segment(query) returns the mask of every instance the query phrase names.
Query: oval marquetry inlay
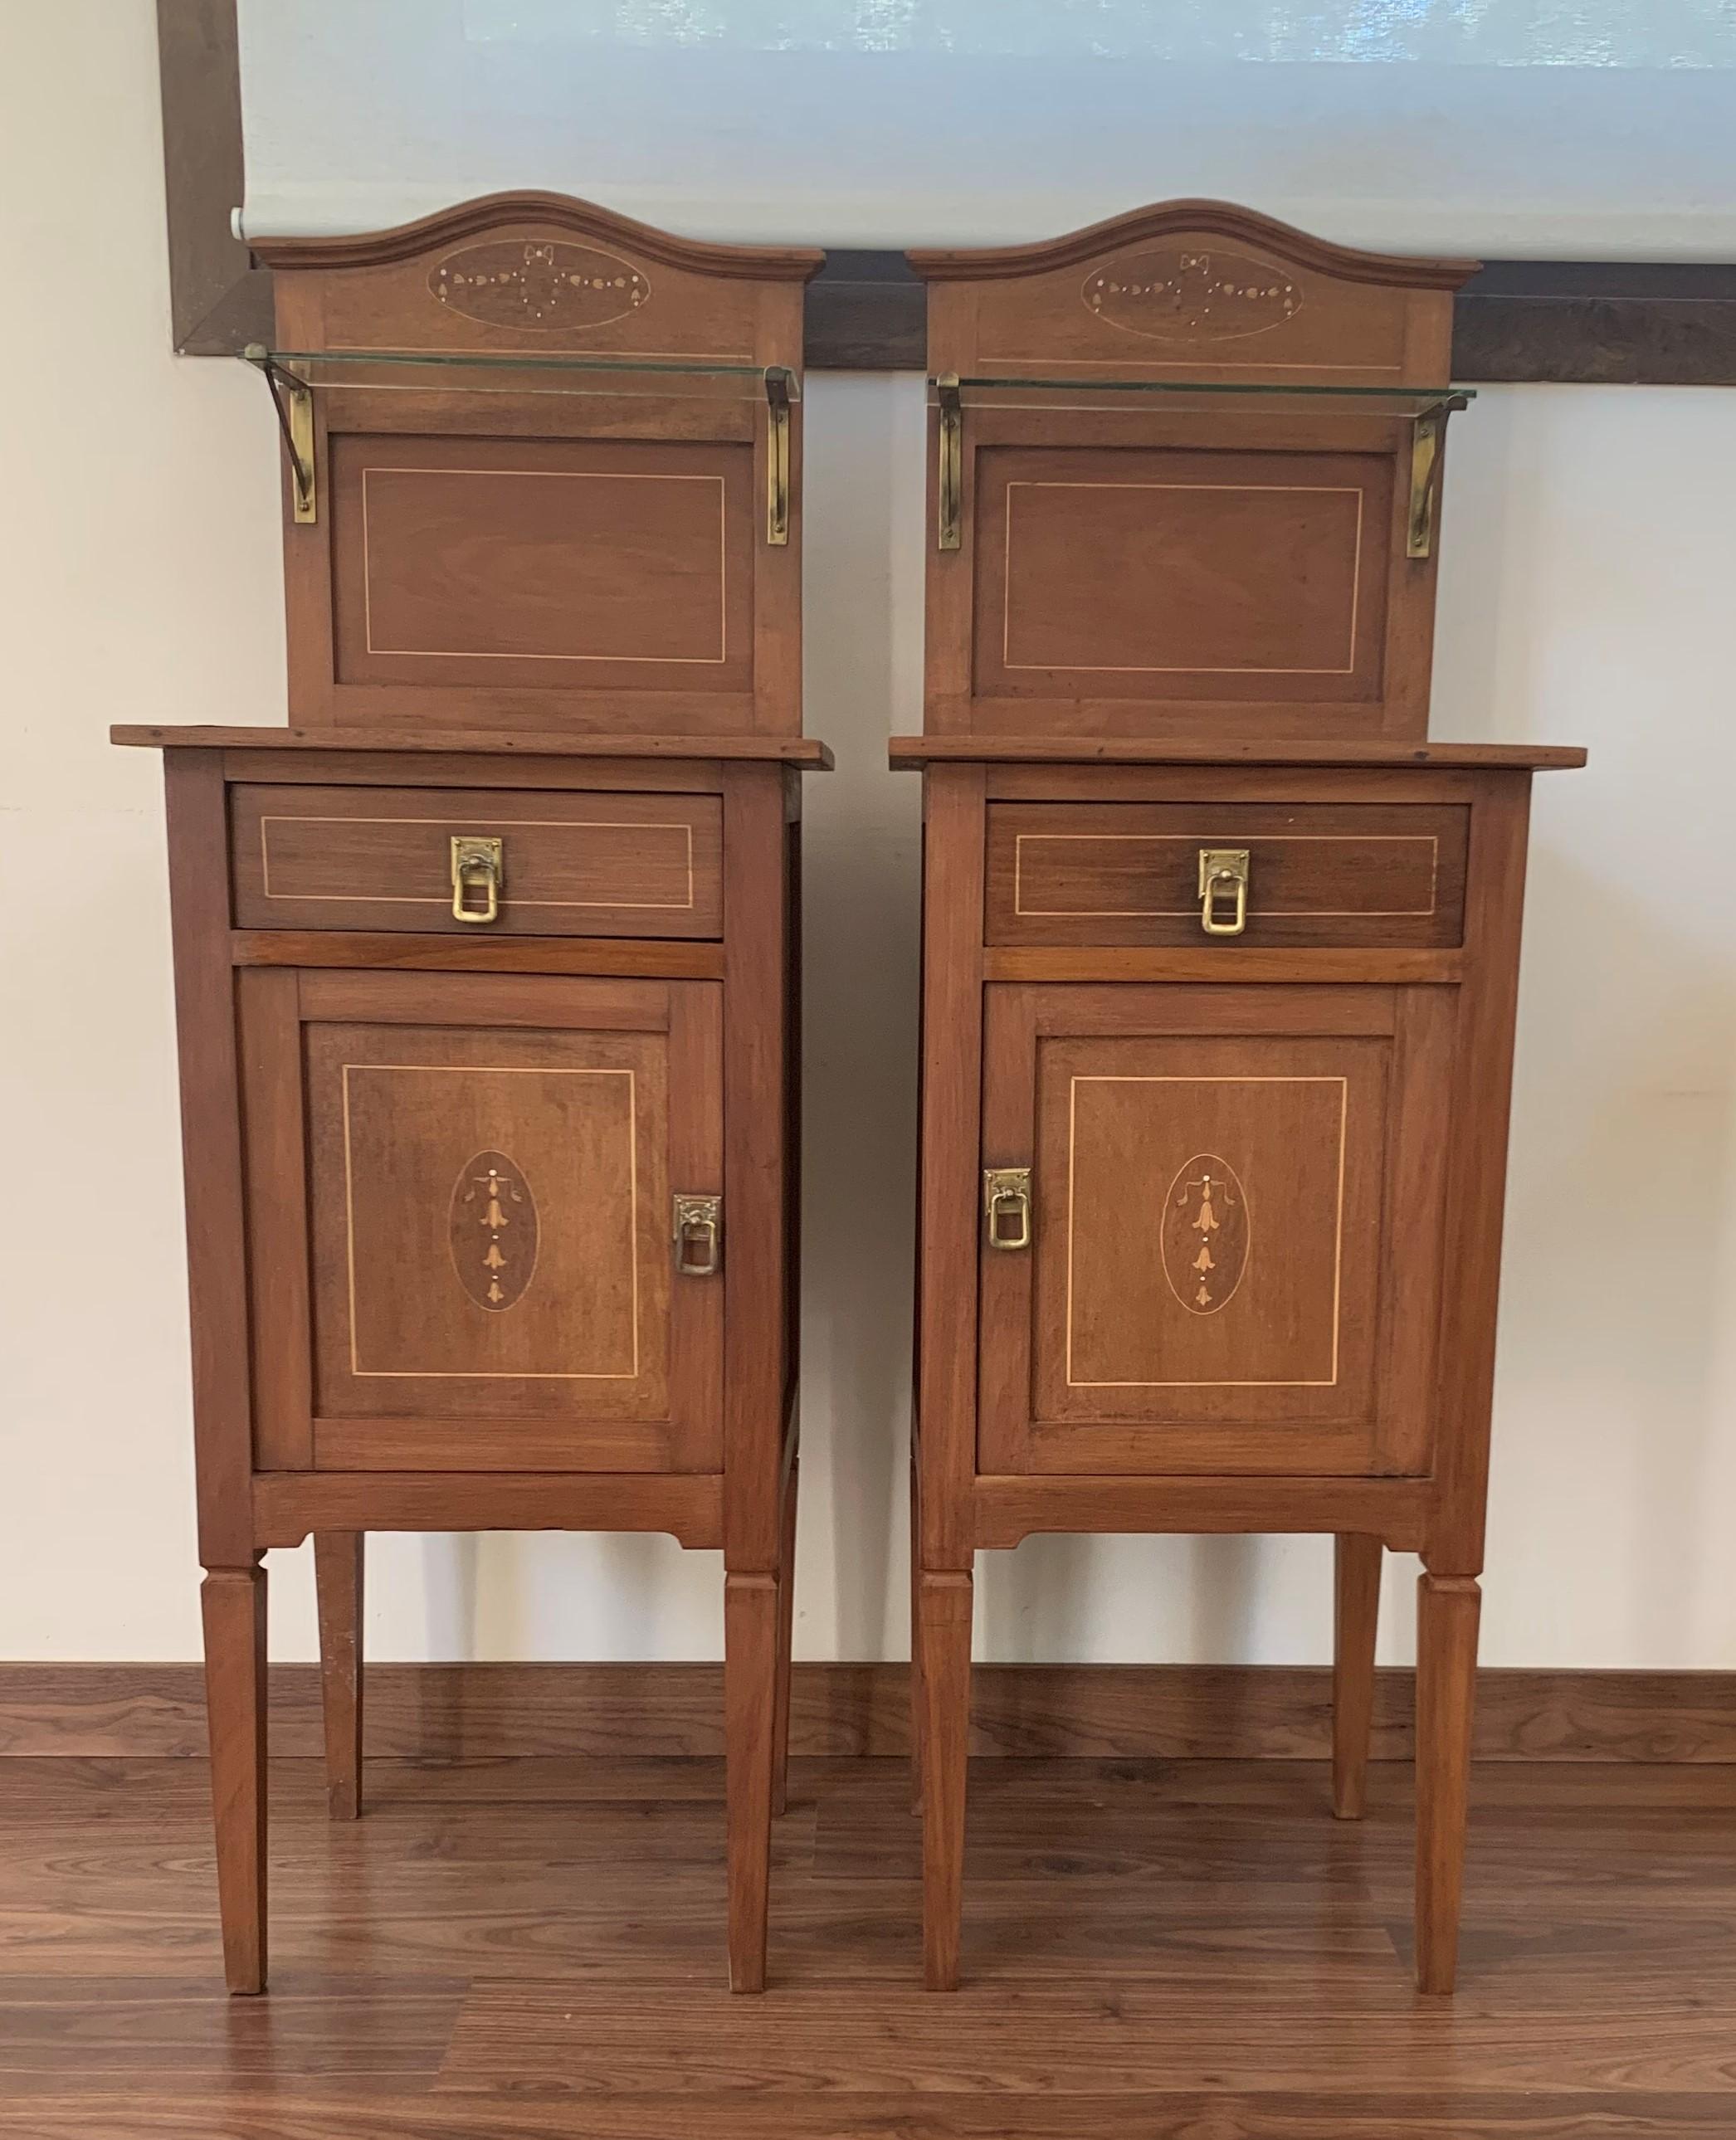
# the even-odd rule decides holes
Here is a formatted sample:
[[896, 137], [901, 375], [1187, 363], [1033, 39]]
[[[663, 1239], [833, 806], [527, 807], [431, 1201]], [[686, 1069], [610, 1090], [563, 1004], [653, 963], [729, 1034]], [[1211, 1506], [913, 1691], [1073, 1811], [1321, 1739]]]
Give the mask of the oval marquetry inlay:
[[540, 329], [591, 329], [602, 326], [641, 307], [651, 294], [646, 277], [625, 260], [599, 250], [557, 241], [495, 241], [470, 246], [445, 258], [429, 272], [429, 288], [440, 302], [470, 318], [490, 325]]
[[449, 1234], [452, 1259], [460, 1281], [476, 1305], [492, 1312], [506, 1311], [523, 1297], [536, 1269], [539, 1239], [539, 1220], [534, 1196], [519, 1168], [503, 1153], [491, 1150], [479, 1152], [465, 1166], [454, 1185], [450, 1206]]
[[1243, 255], [1167, 248], [1133, 255], [1092, 271], [1083, 285], [1081, 299], [1090, 312], [1109, 324], [1150, 338], [1211, 341], [1253, 335], [1281, 326], [1302, 307], [1302, 292], [1287, 276]]
[[1235, 1171], [1217, 1154], [1195, 1154], [1178, 1171], [1167, 1191], [1159, 1237], [1165, 1277], [1179, 1302], [1194, 1315], [1214, 1314], [1228, 1303], [1245, 1274], [1251, 1247], [1246, 1191]]

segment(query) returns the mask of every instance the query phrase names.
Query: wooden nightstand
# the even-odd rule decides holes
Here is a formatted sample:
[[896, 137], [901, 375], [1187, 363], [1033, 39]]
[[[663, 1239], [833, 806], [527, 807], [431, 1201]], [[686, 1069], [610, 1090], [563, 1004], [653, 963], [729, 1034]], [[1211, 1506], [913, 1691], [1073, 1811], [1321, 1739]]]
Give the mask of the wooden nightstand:
[[257, 353], [285, 430], [292, 729], [117, 729], [117, 742], [164, 746], [188, 1208], [201, 1552], [225, 1965], [231, 1990], [257, 1992], [265, 1980], [264, 1549], [316, 1535], [333, 1811], [353, 1815], [360, 1801], [361, 1539], [367, 1529], [656, 1529], [723, 1553], [731, 1985], [763, 1986], [770, 1815], [782, 1794], [797, 1490], [795, 1319], [799, 774], [830, 761], [799, 733], [799, 366], [802, 285], [819, 256], [694, 246], [552, 196], [486, 200], [373, 238], [271, 243], [282, 351]]
[[916, 258], [929, 283], [932, 394], [927, 734], [892, 746], [925, 784], [923, 1092], [913, 1580], [927, 1980], [959, 1982], [973, 1554], [1040, 1532], [1333, 1532], [1338, 1556], [1335, 1806], [1362, 1810], [1381, 1546], [1420, 1551], [1418, 1971], [1424, 1989], [1452, 1988], [1463, 1853], [1512, 1043], [1531, 774], [1584, 762], [1577, 749], [1430, 745], [1425, 735], [1437, 513], [1450, 292], [1469, 266], [1353, 255], [1222, 205], [1183, 202], [1039, 247]]

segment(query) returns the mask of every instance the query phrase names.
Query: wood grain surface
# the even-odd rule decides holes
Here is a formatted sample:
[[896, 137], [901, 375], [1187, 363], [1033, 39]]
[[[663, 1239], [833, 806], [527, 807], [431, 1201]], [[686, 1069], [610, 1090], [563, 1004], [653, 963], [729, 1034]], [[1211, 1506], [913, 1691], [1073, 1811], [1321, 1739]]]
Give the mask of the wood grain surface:
[[200, 1760], [17, 1760], [0, 1763], [0, 2127], [10, 2140], [647, 2140], [703, 2131], [709, 2140], [1095, 2140], [1111, 2131], [1152, 2140], [1670, 2140], [1730, 2132], [1736, 2015], [1736, 1868], [1727, 1845], [1736, 1782], [1726, 1768], [1484, 1766], [1475, 1771], [1459, 2001], [1425, 2000], [1411, 1990], [1406, 1951], [1411, 1828], [1408, 1769], [1376, 1767], [1361, 1824], [1334, 1823], [1325, 1763], [983, 1762], [972, 1782], [960, 1992], [936, 1999], [917, 1988], [919, 1839], [901, 1762], [798, 1760], [772, 1849], [772, 1973], [764, 2001], [731, 2000], [718, 1961], [725, 1814], [721, 1761], [613, 1759], [372, 1765], [367, 1816], [332, 1823], [317, 1760], [273, 1765], [274, 1982], [263, 2000], [226, 1998], [213, 1896], [205, 1765]]
[[[722, 1672], [717, 1663], [375, 1663], [366, 1671], [370, 1756], [426, 1761], [521, 1758], [710, 1756], [723, 1752]], [[1331, 1750], [1331, 1668], [1195, 1665], [1037, 1666], [980, 1664], [973, 1671], [972, 1755], [1019, 1758], [1325, 1760]], [[1474, 1755], [1483, 1764], [1736, 1765], [1736, 1672], [1482, 1668], [1479, 1674]], [[202, 1755], [205, 1750], [203, 1673], [198, 1663], [96, 1664], [0, 1662], [0, 1757], [164, 1758]], [[799, 1662], [793, 1671], [790, 1750], [802, 1757], [903, 1756], [910, 1749], [908, 1671], [902, 1664]], [[319, 1666], [276, 1662], [270, 1668], [272, 1749], [287, 1757], [313, 1757], [321, 1751]], [[1377, 1762], [1409, 1761], [1412, 1752], [1412, 1673], [1384, 1667], [1373, 1675], [1370, 1757]]]
[[[714, 798], [602, 793], [560, 796], [533, 792], [244, 784], [230, 788], [235, 920], [242, 930], [430, 931], [461, 936], [466, 950], [485, 932], [710, 939], [721, 935], [721, 807]], [[480, 925], [455, 917], [451, 842], [465, 836], [499, 839], [502, 865], [497, 919]]]

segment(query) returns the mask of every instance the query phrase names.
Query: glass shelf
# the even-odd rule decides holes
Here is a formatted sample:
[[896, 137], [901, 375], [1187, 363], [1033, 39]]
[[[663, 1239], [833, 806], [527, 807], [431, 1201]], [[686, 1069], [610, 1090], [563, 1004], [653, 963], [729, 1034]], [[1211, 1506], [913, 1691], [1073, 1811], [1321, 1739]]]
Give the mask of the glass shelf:
[[572, 395], [639, 394], [760, 401], [778, 390], [787, 401], [800, 400], [800, 376], [788, 368], [684, 359], [500, 352], [279, 350], [253, 343], [243, 352], [244, 360], [287, 386], [314, 390], [340, 388], [429, 391], [445, 387], [466, 392], [538, 392]]
[[973, 408], [1124, 408], [1145, 400], [1162, 405], [1165, 412], [1228, 414], [1243, 407], [1251, 415], [1287, 410], [1314, 415], [1383, 416], [1413, 420], [1462, 410], [1475, 397], [1474, 390], [1452, 385], [1370, 386], [1141, 379], [1092, 379], [1003, 375], [930, 377], [928, 381], [929, 403]]
[[512, 352], [276, 350], [250, 343], [241, 354], [267, 382], [293, 479], [292, 519], [300, 525], [315, 523], [319, 513], [314, 396], [321, 390], [436, 391], [613, 398], [632, 395], [755, 403], [767, 409], [767, 542], [776, 546], [788, 542], [791, 406], [801, 399], [800, 375], [788, 367], [625, 356], [546, 355]]
[[1441, 440], [1449, 416], [1475, 398], [1473, 390], [1453, 386], [1362, 386], [1143, 379], [1099, 380], [943, 375], [928, 379], [929, 404], [936, 409], [939, 445], [937, 543], [942, 551], [957, 551], [963, 544], [965, 411], [973, 410], [1091, 410], [1149, 415], [1266, 415], [1285, 413], [1311, 418], [1376, 418], [1410, 425], [1405, 554], [1413, 559], [1432, 554], [1436, 481]]

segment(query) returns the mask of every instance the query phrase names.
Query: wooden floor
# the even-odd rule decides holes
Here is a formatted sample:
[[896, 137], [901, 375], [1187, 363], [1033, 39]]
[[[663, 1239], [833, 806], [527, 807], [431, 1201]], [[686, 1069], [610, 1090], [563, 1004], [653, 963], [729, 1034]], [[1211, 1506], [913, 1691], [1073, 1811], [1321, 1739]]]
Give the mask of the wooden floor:
[[1476, 2136], [1736, 2136], [1736, 1769], [1493, 1765], [1478, 1770], [1461, 1989], [1456, 2002], [1425, 2001], [1409, 1985], [1410, 1778], [1402, 1765], [1377, 1768], [1366, 1824], [1335, 1825], [1317, 1765], [978, 1761], [973, 1769], [963, 1992], [946, 1998], [918, 1990], [917, 1849], [902, 1764], [798, 1762], [773, 1863], [772, 1990], [757, 2001], [723, 1991], [722, 1771], [716, 1762], [522, 1760], [433, 1769], [376, 1762], [364, 1820], [331, 1826], [312, 1763], [288, 1760], [274, 1770], [272, 1992], [237, 2001], [222, 1993], [203, 1763], [9, 1759], [0, 1765], [0, 2132], [9, 2140], [516, 2140], [593, 2134], [634, 2140], [938, 2140], [953, 2135], [1023, 2140], [1476, 2140]]

